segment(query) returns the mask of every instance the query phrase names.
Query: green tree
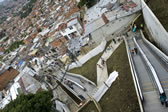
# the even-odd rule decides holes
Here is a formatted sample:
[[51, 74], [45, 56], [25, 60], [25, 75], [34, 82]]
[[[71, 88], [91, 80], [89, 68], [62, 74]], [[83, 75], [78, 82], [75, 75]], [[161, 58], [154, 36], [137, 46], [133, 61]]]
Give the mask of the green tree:
[[81, 0], [78, 4], [79, 9], [80, 8], [85, 5], [89, 8], [96, 4], [96, 0]]
[[24, 44], [23, 40], [19, 41], [16, 41], [10, 45], [8, 49], [5, 50], [5, 53], [12, 51], [13, 51], [18, 48], [19, 48], [20, 45], [24, 45]]
[[32, 11], [33, 6], [34, 8], [34, 2], [35, 4], [36, 0], [31, 0], [21, 9], [23, 10], [19, 12], [20, 16], [21, 19], [27, 17]]
[[30, 94], [26, 95], [22, 94], [18, 96], [15, 100], [10, 102], [1, 112], [52, 112], [52, 104], [51, 100], [53, 96], [52, 93], [53, 92], [45, 91], [41, 91], [34, 94]]

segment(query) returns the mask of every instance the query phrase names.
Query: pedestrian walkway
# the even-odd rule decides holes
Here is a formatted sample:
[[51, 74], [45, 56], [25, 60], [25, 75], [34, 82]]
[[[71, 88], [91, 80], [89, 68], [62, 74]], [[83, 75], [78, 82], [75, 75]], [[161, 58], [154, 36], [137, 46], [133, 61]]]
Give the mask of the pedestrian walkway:
[[123, 40], [118, 41], [117, 39], [113, 39], [109, 46], [108, 46], [99, 60], [97, 64], [97, 83], [98, 87], [101, 87], [108, 78], [108, 72], [106, 62], [107, 60], [118, 47], [121, 43], [122, 41]]
[[100, 85], [102, 86], [98, 88], [96, 92], [93, 96], [93, 97], [98, 103], [100, 100], [106, 92], [110, 87], [115, 80], [116, 80], [118, 76], [118, 72], [115, 71], [113, 72], [109, 75], [109, 78], [105, 81], [103, 85]]
[[[83, 81], [74, 79], [74, 77], [73, 76], [69, 77], [70, 74], [68, 73], [65, 77], [66, 79], [71, 81], [72, 82], [78, 83], [77, 85], [83, 86], [82, 85], [84, 84], [85, 86], [83, 87], [86, 87], [90, 90], [84, 91], [79, 89], [79, 87], [73, 86], [73, 90], [75, 90], [75, 94], [76, 92], [79, 96], [79, 94], [83, 96], [84, 96], [85, 99], [87, 99], [87, 97], [85, 93], [86, 93], [90, 96], [91, 96], [97, 101], [99, 101], [101, 98], [109, 88], [114, 81], [115, 81], [118, 76], [118, 72], [114, 71], [112, 74], [111, 72], [109, 76], [108, 73], [106, 62], [109, 57], [110, 59], [110, 57], [112, 54], [119, 46], [122, 42], [123, 41], [121, 37], [117, 37], [113, 39], [112, 38], [112, 42], [110, 44], [105, 50], [103, 54], [97, 63], [97, 87], [94, 87], [94, 85], [91, 85], [93, 86], [88, 88], [88, 85], [85, 85], [90, 83], [86, 83], [83, 79]], [[91, 86], [90, 84], [89, 86]]]

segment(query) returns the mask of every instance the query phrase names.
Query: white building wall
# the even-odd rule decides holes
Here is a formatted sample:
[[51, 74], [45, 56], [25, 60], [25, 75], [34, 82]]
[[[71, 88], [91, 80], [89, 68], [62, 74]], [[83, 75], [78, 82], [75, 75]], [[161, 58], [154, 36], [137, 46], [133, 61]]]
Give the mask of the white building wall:
[[77, 32], [78, 32], [77, 28], [75, 26], [71, 26], [74, 28], [72, 29], [67, 28], [66, 27], [65, 32], [60, 31], [61, 35], [66, 36], [68, 36], [69, 39], [72, 39], [69, 37], [69, 33], [70, 34], [76, 31]]
[[162, 25], [155, 15], [153, 13], [150, 8], [146, 5], [146, 3], [142, 0], [142, 5], [143, 9], [142, 9], [144, 20], [147, 26], [147, 27], [151, 34], [153, 39], [154, 39], [154, 40], [162, 50], [164, 53], [168, 55], [168, 49], [167, 45], [168, 41], [168, 34], [167, 32]]
[[82, 26], [80, 26], [82, 25], [78, 23], [77, 25], [76, 23], [76, 27], [80, 35], [82, 34], [83, 30]]

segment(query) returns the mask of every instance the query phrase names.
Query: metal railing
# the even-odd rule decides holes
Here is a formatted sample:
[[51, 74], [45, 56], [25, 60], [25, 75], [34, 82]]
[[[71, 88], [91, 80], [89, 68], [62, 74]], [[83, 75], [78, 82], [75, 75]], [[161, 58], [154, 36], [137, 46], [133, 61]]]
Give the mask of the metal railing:
[[160, 58], [166, 65], [168, 68], [168, 56], [161, 51], [161, 50], [156, 47], [150, 42], [146, 39], [141, 29], [140, 32], [143, 40], [146, 44], [146, 45], [150, 47], [153, 52], [159, 57], [160, 57]]
[[151, 72], [153, 76], [155, 82], [160, 94], [161, 94], [165, 93], [160, 81], [158, 76], [154, 68], [147, 57], [144, 52], [139, 45], [136, 40], [135, 37], [133, 38], [134, 42], [139, 50], [144, 60], [149, 68], [149, 69]]

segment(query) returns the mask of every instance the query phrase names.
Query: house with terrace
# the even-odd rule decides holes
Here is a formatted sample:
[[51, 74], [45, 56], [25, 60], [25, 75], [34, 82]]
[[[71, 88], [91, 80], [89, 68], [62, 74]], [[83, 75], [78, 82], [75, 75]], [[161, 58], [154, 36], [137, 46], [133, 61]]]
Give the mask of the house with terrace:
[[83, 28], [81, 24], [81, 23], [77, 17], [73, 18], [69, 20], [65, 23], [60, 24], [59, 27], [60, 32], [62, 36], [63, 36], [68, 40], [69, 40], [75, 37], [81, 37], [83, 32]]

